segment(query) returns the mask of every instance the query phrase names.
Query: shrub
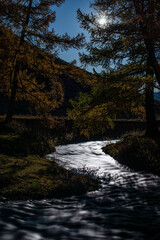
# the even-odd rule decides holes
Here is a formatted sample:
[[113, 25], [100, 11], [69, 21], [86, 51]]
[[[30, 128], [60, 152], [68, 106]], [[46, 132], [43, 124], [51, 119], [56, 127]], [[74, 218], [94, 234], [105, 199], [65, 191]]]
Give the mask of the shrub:
[[0, 136], [0, 151], [5, 154], [12, 155], [20, 154], [23, 155], [36, 154], [42, 156], [46, 155], [48, 153], [55, 151], [55, 147], [54, 140], [49, 136], [47, 132], [46, 133], [46, 134], [40, 130], [36, 129], [36, 131], [32, 130], [32, 127], [28, 127], [24, 124], [20, 123], [16, 121], [14, 121], [9, 124], [5, 125], [5, 127], [3, 127], [3, 131]]
[[154, 173], [160, 175], [160, 150], [158, 146], [159, 146], [159, 140], [155, 140], [144, 136], [135, 135], [134, 133], [134, 135], [130, 135], [123, 137], [121, 141], [116, 143], [116, 144], [107, 145], [107, 146], [103, 148], [104, 152], [114, 157], [118, 162], [138, 171], [145, 171]]

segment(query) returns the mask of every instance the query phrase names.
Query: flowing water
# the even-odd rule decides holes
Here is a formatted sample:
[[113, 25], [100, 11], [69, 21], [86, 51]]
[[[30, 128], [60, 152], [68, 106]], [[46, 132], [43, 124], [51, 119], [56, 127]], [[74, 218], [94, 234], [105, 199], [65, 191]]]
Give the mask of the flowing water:
[[57, 199], [38, 201], [21, 201], [0, 203], [0, 240], [55, 240], [53, 239], [67, 240], [94, 239], [99, 240], [104, 239], [108, 240], [113, 239], [135, 239], [139, 240], [144, 239], [160, 240], [160, 178], [150, 174], [137, 173], [121, 166], [112, 158], [102, 152], [101, 148], [110, 142], [98, 141], [58, 146], [55, 153], [48, 155], [48, 158], [58, 161], [62, 165], [75, 171], [88, 172], [99, 177], [102, 183], [102, 188], [97, 191], [91, 192], [82, 196], [75, 196], [57, 200]]

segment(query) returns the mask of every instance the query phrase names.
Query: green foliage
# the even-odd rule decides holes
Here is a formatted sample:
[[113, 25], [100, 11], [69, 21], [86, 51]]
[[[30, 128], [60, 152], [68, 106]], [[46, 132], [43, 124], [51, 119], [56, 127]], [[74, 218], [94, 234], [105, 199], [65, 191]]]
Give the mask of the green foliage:
[[114, 126], [112, 121], [111, 120], [108, 116], [108, 105], [103, 103], [98, 105], [98, 102], [95, 102], [94, 94], [93, 96], [85, 94], [81, 94], [78, 102], [74, 101], [72, 101], [73, 110], [68, 111], [68, 116], [75, 121], [75, 126], [79, 128], [81, 131], [81, 133], [89, 138], [90, 134], [94, 135], [100, 132], [102, 132], [102, 133], [106, 130], [107, 126], [112, 128]]
[[114, 125], [111, 119], [121, 116], [123, 114], [129, 115], [132, 114], [135, 116], [141, 117], [143, 118], [145, 114], [145, 110], [143, 105], [144, 101], [144, 96], [141, 92], [137, 87], [141, 88], [144, 83], [142, 78], [140, 82], [139, 78], [133, 77], [126, 77], [124, 69], [123, 70], [124, 72], [120, 71], [115, 72], [111, 72], [108, 74], [102, 74], [97, 76], [97, 79], [94, 75], [94, 79], [91, 83], [89, 78], [89, 83], [91, 90], [90, 94], [80, 94], [80, 95], [77, 101], [71, 101], [73, 108], [72, 110], [68, 111], [68, 116], [75, 121], [75, 127], [77, 127], [81, 130], [81, 134], [83, 134], [89, 138], [90, 133], [92, 135], [99, 133], [104, 133], [108, 127], [113, 129]]

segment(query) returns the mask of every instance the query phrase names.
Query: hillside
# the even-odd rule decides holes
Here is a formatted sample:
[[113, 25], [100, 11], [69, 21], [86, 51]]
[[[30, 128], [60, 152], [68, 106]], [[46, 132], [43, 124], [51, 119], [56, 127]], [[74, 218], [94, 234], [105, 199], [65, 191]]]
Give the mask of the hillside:
[[[67, 115], [66, 114], [66, 110], [71, 107], [70, 100], [70, 99], [74, 99], [78, 96], [79, 92], [83, 92], [87, 91], [87, 88], [84, 87], [78, 82], [74, 79], [64, 75], [61, 75], [60, 78], [61, 83], [62, 83], [64, 94], [64, 99], [63, 103], [59, 108], [55, 109], [52, 113], [52, 115], [63, 116]], [[29, 108], [29, 104], [25, 101], [17, 101], [15, 105], [15, 114], [18, 115], [26, 115], [30, 114]], [[8, 97], [3, 95], [4, 94], [0, 93], [0, 115], [3, 115], [7, 113], [8, 99]]]
[[[85, 71], [75, 66], [71, 63], [66, 62], [59, 58], [49, 53], [47, 53], [33, 46], [31, 46], [26, 42], [26, 46], [29, 45], [29, 47], [34, 48], [34, 51], [37, 52], [37, 58], [42, 59], [46, 56], [53, 65], [64, 68], [64, 71], [60, 69], [60, 73], [54, 73], [56, 78], [62, 85], [64, 97], [64, 100], [61, 106], [53, 111], [51, 115], [65, 116], [66, 114], [66, 110], [71, 107], [70, 103], [70, 99], [75, 99], [78, 95], [79, 92], [83, 92], [87, 91], [87, 88], [83, 86], [80, 82], [80, 78], [84, 78], [81, 76], [86, 74], [90, 74]], [[30, 73], [34, 73], [36, 77], [36, 78], [40, 83], [44, 82], [46, 87], [47, 91], [49, 87], [49, 83], [50, 79], [46, 76], [44, 76], [43, 71], [41, 73], [41, 68], [38, 72], [36, 68], [35, 68], [31, 66], [28, 62], [25, 62], [21, 65], [23, 65], [23, 70], [26, 70]], [[30, 114], [28, 102], [24, 101], [17, 101], [15, 107], [15, 114], [18, 115], [26, 115]], [[2, 92], [0, 92], [0, 115], [3, 115], [7, 113], [8, 103], [8, 97]], [[5, 49], [5, 44], [7, 38], [5, 36], [5, 32], [1, 27], [0, 29], [0, 37], [1, 43], [4, 43], [4, 44], [0, 44], [0, 48], [1, 52], [0, 52], [1, 60], [7, 56], [1, 54]], [[17, 40], [17, 37], [13, 34], [14, 42], [18, 41]], [[32, 113], [34, 113], [34, 109], [32, 109]]]

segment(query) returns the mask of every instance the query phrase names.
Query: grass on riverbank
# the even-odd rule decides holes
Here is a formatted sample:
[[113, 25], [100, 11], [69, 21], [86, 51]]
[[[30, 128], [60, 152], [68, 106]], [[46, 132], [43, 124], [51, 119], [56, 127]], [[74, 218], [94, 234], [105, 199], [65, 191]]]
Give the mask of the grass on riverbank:
[[143, 135], [134, 133], [134, 134], [127, 135], [123, 137], [120, 141], [115, 144], [110, 144], [103, 148], [103, 151], [107, 154], [111, 155], [114, 158], [120, 163], [129, 167], [134, 170], [139, 171], [145, 171], [151, 173], [153, 173], [160, 176], [160, 151], [159, 147], [160, 139], [155, 140], [147, 137]]
[[55, 151], [54, 142], [51, 138], [48, 138], [43, 135], [36, 136], [32, 136], [32, 131], [24, 129], [19, 130], [15, 130], [15, 126], [9, 127], [7, 126], [6, 128], [1, 126], [0, 139], [0, 195], [9, 199], [13, 200], [24, 199], [40, 199], [56, 197], [64, 197], [72, 195], [77, 195], [86, 193], [87, 191], [91, 191], [99, 188], [99, 182], [89, 177], [78, 174], [73, 173], [67, 170], [60, 166], [56, 163], [48, 160], [43, 157], [46, 154]]
[[76, 174], [74, 174], [55, 163], [40, 157], [36, 155], [30, 155], [26, 157], [13, 157], [0, 154], [0, 195], [9, 199], [14, 199], [12, 200], [21, 199], [38, 199], [56, 197], [62, 197], [72, 195], [82, 194], [88, 191], [91, 191], [97, 188], [98, 184], [98, 180], [94, 180], [89, 177]]

